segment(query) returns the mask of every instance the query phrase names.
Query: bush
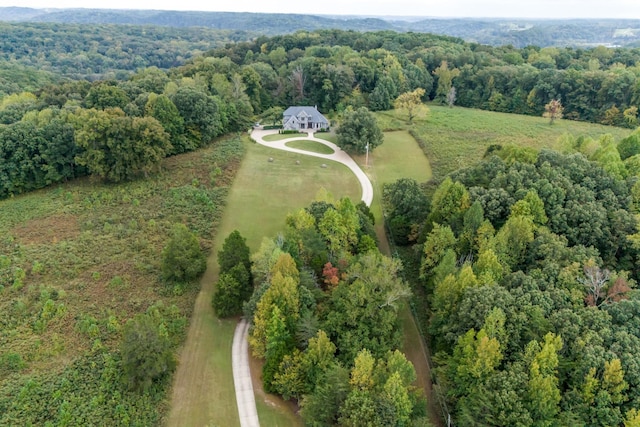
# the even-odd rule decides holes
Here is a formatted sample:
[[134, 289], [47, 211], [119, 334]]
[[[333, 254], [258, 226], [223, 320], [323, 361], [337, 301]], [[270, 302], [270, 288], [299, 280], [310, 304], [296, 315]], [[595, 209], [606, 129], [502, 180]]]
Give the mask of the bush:
[[159, 327], [155, 321], [147, 315], [140, 315], [126, 323], [121, 344], [122, 366], [126, 381], [131, 389], [145, 391], [149, 389], [153, 383], [173, 371], [176, 365], [174, 357], [170, 347], [170, 342], [167, 336], [160, 334]]
[[167, 245], [162, 252], [162, 274], [164, 279], [168, 282], [175, 282], [192, 281], [199, 277], [206, 269], [206, 258], [199, 244], [198, 238], [192, 233], [187, 228], [184, 224], [176, 224], [173, 229], [173, 234]]

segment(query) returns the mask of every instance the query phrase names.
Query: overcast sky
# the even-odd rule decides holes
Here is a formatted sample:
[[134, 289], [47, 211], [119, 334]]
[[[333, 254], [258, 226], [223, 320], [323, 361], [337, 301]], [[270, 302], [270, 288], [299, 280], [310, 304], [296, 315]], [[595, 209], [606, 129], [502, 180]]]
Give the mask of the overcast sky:
[[4, 0], [0, 0], [0, 6], [15, 6], [45, 8], [100, 8], [186, 10], [289, 13], [377, 15], [450, 17], [508, 17], [553, 18], [621, 18], [640, 19], [640, 0], [404, 0], [314, 0], [310, 1], [282, 0], [177, 0]]

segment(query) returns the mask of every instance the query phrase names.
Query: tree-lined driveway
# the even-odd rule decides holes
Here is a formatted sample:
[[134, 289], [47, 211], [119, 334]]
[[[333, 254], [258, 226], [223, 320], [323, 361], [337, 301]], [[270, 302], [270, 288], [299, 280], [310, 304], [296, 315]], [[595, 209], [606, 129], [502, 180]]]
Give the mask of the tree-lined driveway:
[[[278, 133], [278, 130], [267, 130], [255, 129], [251, 135], [256, 142], [267, 147], [326, 159], [338, 162], [348, 167], [355, 175], [360, 183], [362, 190], [362, 200], [369, 207], [373, 200], [373, 187], [371, 182], [363, 171], [349, 155], [333, 143], [322, 139], [316, 138], [311, 133], [303, 137], [297, 136], [277, 141], [264, 141], [264, 136]], [[232, 362], [235, 391], [241, 427], [258, 427], [259, 424], [249, 366], [248, 355], [248, 333], [249, 325], [244, 318], [238, 324], [235, 331], [232, 347]], [[326, 145], [334, 150], [334, 154], [322, 154], [289, 147], [285, 144], [297, 140], [311, 140]]]

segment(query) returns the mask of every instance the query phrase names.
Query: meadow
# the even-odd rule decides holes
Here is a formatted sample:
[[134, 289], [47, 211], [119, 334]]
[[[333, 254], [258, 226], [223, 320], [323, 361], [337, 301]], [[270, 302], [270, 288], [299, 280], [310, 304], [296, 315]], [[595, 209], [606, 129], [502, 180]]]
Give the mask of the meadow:
[[433, 104], [428, 104], [428, 111], [423, 110], [414, 121], [414, 125], [409, 125], [404, 114], [395, 110], [376, 113], [379, 124], [383, 130], [408, 130], [420, 143], [431, 164], [435, 178], [440, 179], [457, 169], [477, 163], [491, 144], [508, 145], [510, 144], [538, 149], [546, 148], [559, 149], [563, 148], [558, 139], [564, 135], [586, 136], [596, 139], [605, 134], [611, 134], [617, 141], [630, 134], [632, 130], [615, 127], [568, 120], [556, 120], [552, 126], [545, 118], [486, 111], [459, 107], [451, 108]]
[[120, 377], [118, 349], [124, 324], [138, 313], [150, 313], [162, 323], [175, 348], [183, 342], [198, 290], [195, 284], [166, 286], [160, 278], [161, 253], [174, 223], [183, 222], [198, 236], [203, 249], [210, 250], [231, 184], [243, 153], [243, 146], [238, 136], [219, 139], [200, 151], [165, 159], [162, 172], [149, 178], [116, 185], [106, 184], [86, 178], [0, 201], [0, 392], [0, 425], [41, 424], [50, 419], [82, 424], [87, 420], [100, 420], [109, 424], [157, 425], [166, 415], [169, 377], [144, 395], [128, 389]]

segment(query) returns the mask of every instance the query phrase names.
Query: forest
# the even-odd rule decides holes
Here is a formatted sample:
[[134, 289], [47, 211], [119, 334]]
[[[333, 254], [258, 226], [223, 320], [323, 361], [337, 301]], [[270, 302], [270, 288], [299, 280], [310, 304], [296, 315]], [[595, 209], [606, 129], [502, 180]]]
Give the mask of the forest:
[[[125, 79], [138, 70], [154, 66], [159, 68], [166, 69], [182, 65], [188, 60], [202, 53], [230, 42], [247, 40], [249, 36], [243, 32], [226, 31], [201, 28], [177, 28], [157, 26], [137, 26], [90, 24], [46, 23], [22, 23], [0, 22], [0, 32], [4, 35], [0, 40], [0, 64], [18, 64], [40, 71], [44, 71], [72, 79], [100, 80], [109, 79]], [[3, 77], [10, 82], [13, 80], [0, 74], [0, 83]]]
[[639, 20], [635, 19], [570, 19], [554, 20], [550, 19], [494, 18], [448, 18], [384, 16], [372, 17], [331, 15], [329, 10], [326, 15], [316, 15], [289, 13], [213, 12], [198, 11], [126, 10], [74, 9], [36, 9], [16, 7], [0, 8], [0, 19], [7, 21], [95, 24], [114, 24], [168, 26], [181, 28], [196, 27], [250, 32], [255, 36], [293, 33], [300, 30], [311, 31], [322, 29], [333, 29], [363, 31], [393, 30], [399, 32], [431, 33], [459, 37], [467, 41], [496, 46], [511, 45], [521, 48], [531, 45], [546, 47], [552, 46], [563, 47], [567, 46], [582, 47], [601, 45], [612, 46], [637, 47], [640, 40]]
[[[427, 425], [423, 396], [412, 384], [416, 373], [400, 351], [399, 309], [406, 301], [418, 302], [436, 367], [436, 377], [455, 422], [459, 426], [639, 425], [640, 398], [638, 268], [640, 241], [636, 218], [640, 207], [640, 131], [636, 130], [640, 100], [640, 49], [620, 48], [494, 47], [433, 34], [323, 30], [230, 42], [227, 32], [205, 47], [195, 33], [182, 54], [180, 43], [162, 53], [142, 55], [148, 34], [156, 34], [163, 46], [176, 34], [169, 29], [141, 31], [139, 27], [124, 27], [123, 34], [133, 44], [119, 51], [99, 38], [121, 27], [100, 26], [84, 40], [78, 25], [46, 24], [23, 27], [6, 25], [14, 33], [13, 51], [0, 73], [24, 78], [4, 80], [0, 101], [0, 200], [89, 176], [85, 182], [127, 186], [163, 176], [170, 159], [207, 150], [211, 170], [174, 190], [158, 183], [144, 197], [164, 197], [162, 216], [120, 223], [103, 215], [82, 222], [81, 244], [91, 246], [91, 232], [135, 238], [126, 247], [154, 259], [158, 244], [136, 235], [137, 230], [158, 230], [168, 242], [160, 256], [169, 269], [146, 260], [138, 267], [169, 285], [151, 297], [176, 298], [204, 271], [198, 239], [184, 226], [171, 227], [167, 218], [192, 217], [189, 227], [208, 239], [223, 196], [216, 185], [226, 182], [226, 162], [237, 162], [238, 142], [210, 143], [245, 131], [257, 121], [278, 122], [285, 105], [316, 105], [336, 123], [362, 106], [377, 112], [392, 110], [399, 96], [411, 92], [422, 96], [420, 102], [541, 116], [551, 101], [561, 101], [566, 119], [629, 128], [629, 136], [620, 140], [563, 135], [560, 152], [494, 144], [488, 146], [483, 160], [425, 184], [403, 179], [382, 189], [389, 234], [401, 258], [384, 258], [377, 250], [372, 216], [366, 206], [348, 200], [318, 201], [286, 217], [284, 234], [268, 240], [250, 257], [239, 235], [229, 235], [229, 246], [241, 247], [242, 259], [220, 257], [221, 276], [214, 305], [220, 317], [243, 315], [253, 321], [250, 342], [254, 354], [263, 360], [264, 389], [298, 401], [303, 419], [309, 425], [358, 425], [363, 419], [374, 425]], [[107, 388], [84, 406], [85, 413], [124, 423], [129, 419], [157, 422], [156, 409], [173, 362], [167, 349], [179, 343], [185, 320], [176, 308], [159, 303], [138, 312], [131, 323], [118, 323], [115, 312], [103, 312], [100, 319], [79, 315], [70, 328], [93, 342], [87, 357], [77, 359], [63, 377], [29, 380], [18, 377], [28, 363], [16, 351], [0, 353], [0, 408], [10, 423], [22, 418], [34, 423], [71, 416], [54, 389], [69, 391], [93, 382]], [[45, 333], [50, 325], [66, 332], [64, 295], [55, 288], [22, 288], [48, 268], [64, 276], [68, 267], [27, 260], [26, 246], [4, 238], [0, 260], [0, 293], [18, 298], [5, 309], [2, 326], [26, 328], [32, 336]], [[69, 212], [96, 211], [99, 206], [136, 206], [125, 190], [115, 197], [106, 191], [77, 198], [71, 191], [61, 196]], [[161, 349], [148, 372], [138, 370], [135, 330], [152, 331]], [[125, 395], [126, 405], [102, 415], [105, 399], [118, 400]], [[121, 362], [130, 387], [116, 385]], [[22, 391], [16, 402], [10, 397], [13, 383]], [[139, 403], [129, 389], [148, 393]], [[96, 47], [94, 54], [78, 58], [89, 45]], [[109, 290], [127, 285], [114, 278]], [[62, 44], [59, 34], [77, 34]], [[68, 61], [86, 60], [79, 69]], [[6, 339], [17, 348], [16, 335]], [[74, 405], [83, 398], [73, 391]]]
[[[580, 142], [572, 141], [573, 154], [494, 147], [478, 165], [455, 171], [439, 184], [428, 201], [415, 183], [400, 181], [385, 188], [385, 198], [396, 243], [405, 247], [403, 259], [415, 268], [411, 276], [431, 308], [426, 317], [437, 373], [458, 426], [486, 425], [514, 426], [547, 425], [631, 426], [638, 422], [638, 374], [637, 355], [640, 336], [635, 325], [640, 307], [636, 289], [638, 260], [637, 229], [638, 185], [636, 179], [624, 179], [604, 169], [601, 163], [590, 161], [579, 151]], [[621, 150], [636, 134], [618, 145]], [[406, 199], [423, 202], [407, 205]]]
[[[36, 80], [41, 87], [21, 92], [16, 87], [0, 101], [0, 138], [0, 197], [16, 194], [89, 173], [114, 181], [146, 173], [164, 156], [194, 149], [215, 136], [246, 129], [255, 116], [278, 120], [283, 105], [317, 105], [322, 111], [340, 113], [348, 107], [368, 107], [371, 111], [389, 110], [400, 94], [420, 88], [424, 90], [423, 100], [447, 104], [453, 88], [455, 105], [498, 111], [541, 116], [550, 100], [561, 100], [565, 118], [633, 128], [638, 124], [638, 105], [640, 101], [640, 69], [635, 65], [640, 57], [639, 49], [582, 49], [489, 47], [442, 36], [388, 32], [360, 33], [335, 30], [270, 37], [259, 37], [252, 41], [229, 44], [190, 60], [184, 65], [166, 71], [157, 67], [143, 68], [123, 80], [74, 80], [50, 84], [46, 76]], [[129, 156], [108, 152], [116, 149], [110, 141], [123, 141], [117, 149], [128, 151]], [[142, 145], [135, 143], [143, 132], [148, 140]], [[57, 46], [50, 52], [53, 57], [64, 46]], [[48, 132], [60, 141], [45, 137]], [[154, 150], [144, 150], [148, 143]]]

